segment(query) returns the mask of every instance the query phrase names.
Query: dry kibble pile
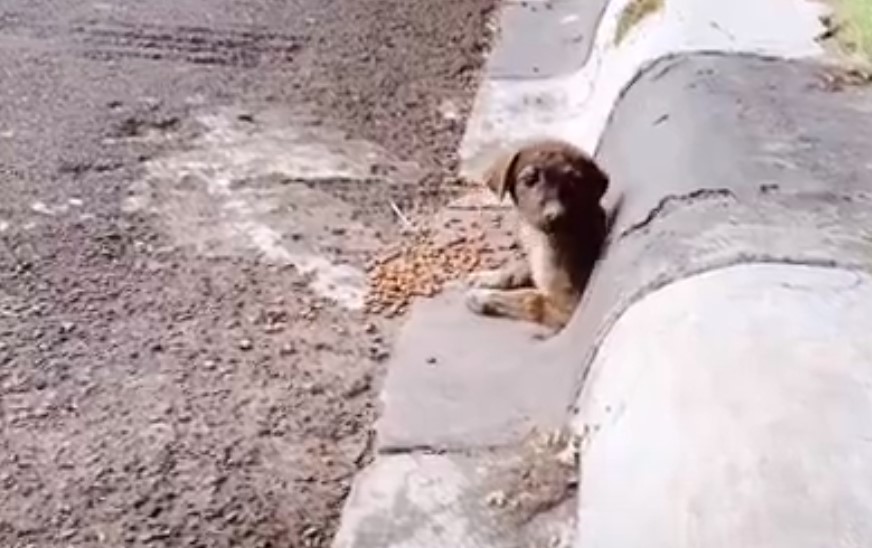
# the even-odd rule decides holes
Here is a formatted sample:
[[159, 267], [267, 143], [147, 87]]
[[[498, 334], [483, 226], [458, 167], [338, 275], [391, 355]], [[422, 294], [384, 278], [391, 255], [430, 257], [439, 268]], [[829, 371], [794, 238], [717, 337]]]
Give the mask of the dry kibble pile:
[[496, 260], [493, 251], [485, 242], [484, 233], [460, 237], [441, 243], [437, 242], [428, 234], [419, 235], [414, 241], [375, 260], [369, 269], [369, 292], [366, 302], [366, 308], [371, 313], [391, 317], [404, 313], [413, 298], [419, 296], [430, 297], [441, 291], [446, 282], [462, 277], [478, 269], [495, 267]]

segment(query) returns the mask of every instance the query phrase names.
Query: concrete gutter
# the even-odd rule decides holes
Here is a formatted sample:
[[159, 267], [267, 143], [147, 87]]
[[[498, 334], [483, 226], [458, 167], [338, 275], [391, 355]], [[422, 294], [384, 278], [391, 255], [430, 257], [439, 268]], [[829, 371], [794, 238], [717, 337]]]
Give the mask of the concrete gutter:
[[[532, 135], [557, 135], [594, 150], [626, 200], [612, 241], [578, 313], [562, 335], [545, 343], [535, 343], [530, 326], [473, 317], [461, 306], [459, 291], [416, 304], [399, 338], [385, 384], [375, 463], [355, 482], [335, 547], [695, 546], [821, 546], [849, 526], [862, 546], [871, 538], [861, 521], [872, 509], [867, 491], [848, 486], [867, 471], [850, 454], [865, 455], [868, 426], [857, 419], [820, 432], [821, 419], [868, 416], [869, 386], [862, 368], [872, 354], [858, 331], [870, 324], [872, 253], [872, 169], [867, 152], [872, 133], [872, 94], [861, 87], [835, 93], [826, 86], [828, 68], [807, 57], [819, 55], [817, 8], [801, 0], [735, 1], [666, 0], [665, 9], [645, 19], [616, 47], [612, 39], [625, 1], [507, 3], [503, 15], [504, 26], [463, 145], [466, 174], [476, 175], [499, 150]], [[577, 475], [565, 472], [555, 454], [531, 449], [529, 431], [555, 429], [570, 423], [585, 442]], [[550, 477], [524, 489], [536, 503], [521, 521], [513, 518], [517, 478]], [[482, 216], [487, 194], [448, 210], [445, 215]], [[529, 36], [532, 28], [550, 28], [539, 55]], [[819, 473], [805, 474], [811, 465], [829, 467], [837, 477], [826, 479]], [[829, 370], [820, 358], [837, 355], [840, 364]], [[806, 407], [784, 406], [795, 393]], [[580, 492], [553, 487], [573, 485], [581, 477]], [[822, 335], [813, 331], [820, 317], [827, 327]], [[783, 442], [753, 445], [766, 437]], [[806, 448], [821, 444], [819, 456]]]

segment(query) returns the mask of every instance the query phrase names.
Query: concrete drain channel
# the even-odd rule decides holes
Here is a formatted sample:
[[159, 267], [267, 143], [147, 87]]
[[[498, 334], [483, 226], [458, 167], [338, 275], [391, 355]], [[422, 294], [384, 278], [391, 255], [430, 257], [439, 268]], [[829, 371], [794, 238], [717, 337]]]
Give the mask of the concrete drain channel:
[[872, 139], [872, 90], [857, 85], [836, 92], [824, 83], [840, 62], [814, 39], [822, 32], [820, 6], [801, 0], [715, 0], [507, 2], [501, 11], [501, 30], [461, 148], [464, 176], [475, 181], [494, 156], [524, 139], [541, 135], [566, 139], [594, 152], [625, 201], [610, 244], [571, 323], [557, 338], [537, 342], [529, 326], [474, 317], [464, 309], [458, 289], [414, 302], [396, 343], [383, 391], [374, 462], [356, 478], [334, 546], [338, 548], [497, 547], [811, 547], [837, 544], [872, 545], [872, 497], [861, 478], [871, 476], [872, 342], [867, 333], [872, 321], [872, 171], [867, 149]]

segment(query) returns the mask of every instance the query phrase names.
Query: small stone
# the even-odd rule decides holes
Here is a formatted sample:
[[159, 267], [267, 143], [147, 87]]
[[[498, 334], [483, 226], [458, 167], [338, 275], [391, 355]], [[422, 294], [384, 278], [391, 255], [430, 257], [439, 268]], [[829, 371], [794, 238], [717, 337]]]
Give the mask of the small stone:
[[322, 394], [325, 390], [323, 386], [317, 383], [313, 382], [305, 382], [301, 387], [304, 391], [312, 395], [318, 395]]
[[508, 501], [508, 498], [505, 492], [501, 491], [494, 491], [486, 496], [485, 501], [487, 505], [493, 507], [498, 508], [502, 508], [506, 506]]
[[370, 376], [365, 376], [354, 381], [343, 393], [344, 398], [354, 398], [364, 393], [370, 389], [372, 380]]
[[385, 351], [380, 345], [376, 344], [369, 345], [368, 352], [370, 358], [377, 360], [380, 355]]
[[313, 547], [317, 546], [321, 544], [322, 533], [320, 529], [314, 525], [310, 525], [305, 528], [302, 535], [303, 541], [303, 545], [307, 547]]
[[428, 357], [426, 361], [427, 364], [432, 365], [436, 364], [437, 363], [437, 359], [434, 357]]
[[280, 349], [280, 354], [283, 356], [288, 356], [296, 354], [297, 350], [292, 343], [285, 343]]
[[238, 343], [238, 347], [239, 349], [244, 351], [248, 351], [252, 350], [254, 345], [252, 340], [251, 340], [247, 338], [242, 338]]

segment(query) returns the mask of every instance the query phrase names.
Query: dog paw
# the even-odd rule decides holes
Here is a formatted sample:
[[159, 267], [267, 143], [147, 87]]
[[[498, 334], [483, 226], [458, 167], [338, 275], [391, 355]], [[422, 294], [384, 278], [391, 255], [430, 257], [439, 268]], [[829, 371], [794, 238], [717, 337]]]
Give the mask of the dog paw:
[[488, 290], [477, 289], [475, 290], [471, 290], [466, 293], [465, 303], [467, 308], [473, 312], [482, 315], [488, 315], [492, 314], [491, 295], [493, 294]]
[[552, 329], [546, 328], [542, 328], [534, 332], [531, 336], [532, 339], [536, 341], [543, 342], [548, 340], [552, 338], [556, 335], [557, 331]]
[[483, 271], [474, 272], [468, 276], [467, 281], [468, 285], [475, 288], [505, 289], [507, 285], [507, 276], [500, 270], [485, 270]]

